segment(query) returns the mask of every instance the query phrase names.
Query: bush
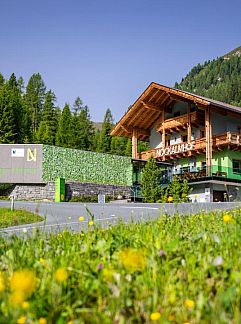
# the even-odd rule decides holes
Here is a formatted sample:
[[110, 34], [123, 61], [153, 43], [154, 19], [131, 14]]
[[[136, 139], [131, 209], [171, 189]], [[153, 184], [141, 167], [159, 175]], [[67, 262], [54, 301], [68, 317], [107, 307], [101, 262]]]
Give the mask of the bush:
[[[82, 195], [78, 196], [74, 196], [68, 201], [73, 202], [83, 202], [94, 203], [98, 203], [98, 195]], [[117, 197], [109, 196], [111, 195], [106, 195], [105, 198], [105, 202], [109, 202], [113, 200], [117, 199]]]

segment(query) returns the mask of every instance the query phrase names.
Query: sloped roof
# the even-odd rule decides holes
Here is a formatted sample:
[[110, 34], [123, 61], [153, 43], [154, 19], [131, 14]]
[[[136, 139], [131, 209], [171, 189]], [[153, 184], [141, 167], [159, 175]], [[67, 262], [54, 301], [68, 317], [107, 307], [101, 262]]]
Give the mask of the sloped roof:
[[111, 135], [116, 136], [131, 137], [133, 128], [137, 129], [137, 137], [142, 140], [146, 140], [150, 135], [150, 130], [157, 124], [161, 122], [161, 117], [163, 109], [167, 112], [169, 111], [172, 104], [176, 101], [181, 101], [193, 103], [204, 109], [208, 106], [212, 108], [217, 108], [222, 110], [226, 110], [241, 114], [241, 107], [234, 106], [222, 102], [207, 98], [181, 90], [169, 87], [153, 82], [152, 82], [124, 115], [112, 130]]

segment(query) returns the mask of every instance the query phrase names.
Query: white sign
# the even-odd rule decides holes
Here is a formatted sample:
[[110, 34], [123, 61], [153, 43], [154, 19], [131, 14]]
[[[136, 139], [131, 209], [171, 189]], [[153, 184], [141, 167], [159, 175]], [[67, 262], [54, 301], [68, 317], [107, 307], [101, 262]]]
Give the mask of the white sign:
[[11, 151], [11, 157], [24, 157], [24, 148], [13, 148]]
[[162, 156], [175, 154], [179, 153], [183, 153], [194, 149], [194, 144], [190, 143], [187, 143], [183, 144], [173, 145], [165, 148], [161, 148], [156, 150], [156, 157], [160, 157]]
[[99, 194], [98, 197], [98, 203], [101, 204], [105, 204], [105, 194]]

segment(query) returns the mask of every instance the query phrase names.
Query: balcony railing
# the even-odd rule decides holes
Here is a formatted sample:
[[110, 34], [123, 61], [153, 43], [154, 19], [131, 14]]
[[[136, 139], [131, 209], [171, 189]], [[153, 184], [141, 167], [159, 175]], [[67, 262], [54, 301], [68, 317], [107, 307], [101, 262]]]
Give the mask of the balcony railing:
[[173, 176], [177, 177], [180, 181], [185, 179], [189, 181], [187, 182], [193, 182], [201, 180], [203, 178], [211, 178], [213, 179], [225, 181], [230, 180], [237, 180], [241, 181], [241, 170], [239, 169], [232, 168], [219, 165], [213, 165], [211, 166], [202, 168], [196, 167], [186, 167], [175, 170], [174, 168], [172, 176]]
[[[190, 155], [200, 154], [204, 154], [206, 150], [206, 137], [200, 138], [189, 143], [185, 142], [164, 147], [157, 148], [146, 151], [144, 151], [139, 154], [139, 158], [143, 160], [147, 160], [151, 157], [161, 160], [169, 160], [181, 158]], [[228, 132], [224, 134], [218, 135], [212, 137], [212, 144], [213, 150], [221, 149], [227, 146], [231, 149], [236, 149], [241, 148], [241, 135], [237, 133], [232, 132]]]
[[[188, 115], [186, 114], [181, 116], [171, 118], [164, 121], [165, 132], [178, 130], [185, 129], [187, 128], [188, 120]], [[204, 123], [204, 114], [200, 112], [196, 111], [191, 113], [190, 114], [190, 120], [191, 124], [195, 125], [199, 125]], [[163, 128], [163, 123], [158, 129], [159, 132], [162, 132]]]

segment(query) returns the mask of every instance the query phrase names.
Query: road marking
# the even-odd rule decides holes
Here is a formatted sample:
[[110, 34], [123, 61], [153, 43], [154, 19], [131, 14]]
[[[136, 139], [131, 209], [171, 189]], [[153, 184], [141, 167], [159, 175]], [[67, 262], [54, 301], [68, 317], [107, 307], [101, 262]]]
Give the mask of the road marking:
[[144, 207], [140, 206], [131, 207], [127, 206], [129, 207], [122, 206], [119, 208], [132, 209], [146, 209], [159, 210], [160, 208], [154, 207], [150, 207], [142, 206]]
[[[23, 231], [23, 229], [29, 230], [31, 229], [48, 228], [60, 226], [59, 227], [66, 225], [72, 225], [77, 224], [81, 225], [83, 223], [87, 223], [92, 220], [83, 220], [85, 221], [71, 222], [59, 223], [43, 225], [33, 225], [27, 226], [21, 225], [24, 227], [20, 227], [12, 229], [2, 229], [1, 231], [5, 233], [6, 232]], [[96, 219], [94, 220], [100, 222], [98, 221], [112, 220], [118, 218], [120, 218], [116, 216], [111, 216], [113, 217], [101, 218]]]

